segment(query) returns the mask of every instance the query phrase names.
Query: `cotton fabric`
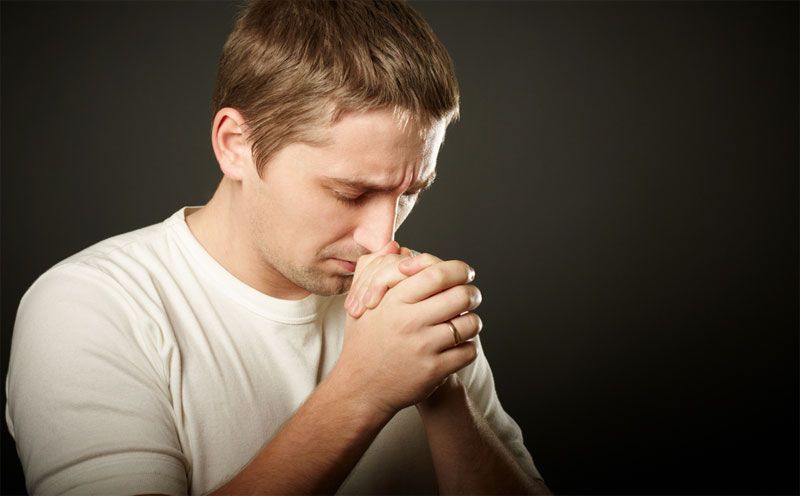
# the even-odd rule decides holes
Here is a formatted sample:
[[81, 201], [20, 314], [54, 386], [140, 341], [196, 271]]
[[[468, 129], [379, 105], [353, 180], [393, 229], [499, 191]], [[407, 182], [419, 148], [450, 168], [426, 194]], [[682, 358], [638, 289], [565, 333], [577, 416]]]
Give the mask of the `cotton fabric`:
[[[223, 485], [245, 467], [330, 372], [341, 351], [345, 317], [342, 296], [327, 297], [312, 295], [297, 301], [280, 300], [261, 293], [230, 274], [196, 240], [185, 221], [186, 206], [162, 222], [101, 241], [64, 260], [39, 277], [22, 298], [15, 323], [6, 388], [6, 423], [17, 444], [29, 491], [36, 494], [118, 494], [125, 493], [206, 494]], [[425, 433], [415, 407], [403, 409], [386, 425], [340, 488], [339, 494], [437, 493], [436, 481]], [[523, 443], [521, 430], [499, 403], [487, 358], [480, 347], [477, 361], [459, 372], [474, 404], [529, 475], [541, 477]]]

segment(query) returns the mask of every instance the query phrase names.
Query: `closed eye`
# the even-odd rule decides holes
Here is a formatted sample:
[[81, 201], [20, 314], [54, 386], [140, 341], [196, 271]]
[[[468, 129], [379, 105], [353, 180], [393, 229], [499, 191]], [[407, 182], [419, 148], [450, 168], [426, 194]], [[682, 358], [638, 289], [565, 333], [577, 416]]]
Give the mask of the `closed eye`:
[[335, 194], [335, 197], [338, 202], [351, 206], [355, 206], [363, 203], [365, 195], [359, 195], [355, 197], [351, 197]]
[[[362, 204], [366, 201], [370, 194], [365, 192], [354, 196], [351, 196], [333, 191], [334, 196], [337, 201], [348, 206], [357, 206]], [[407, 192], [401, 195], [401, 200], [407, 202], [414, 200], [418, 202], [422, 193], [426, 188], [413, 192]]]

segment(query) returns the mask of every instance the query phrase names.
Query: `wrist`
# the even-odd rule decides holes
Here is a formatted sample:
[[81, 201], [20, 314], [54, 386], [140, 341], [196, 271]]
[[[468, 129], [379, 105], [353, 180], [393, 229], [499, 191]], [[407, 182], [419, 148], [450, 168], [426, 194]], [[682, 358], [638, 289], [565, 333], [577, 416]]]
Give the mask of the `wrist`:
[[431, 416], [443, 411], [448, 411], [452, 408], [467, 403], [467, 395], [466, 388], [460, 379], [458, 375], [454, 373], [447, 377], [443, 383], [429, 396], [424, 400], [415, 405], [422, 417]]
[[318, 386], [317, 392], [330, 399], [337, 406], [333, 408], [344, 408], [348, 414], [358, 418], [366, 428], [381, 428], [397, 413], [386, 407], [366, 393], [365, 389], [359, 386], [354, 379], [354, 375], [337, 366], [331, 372]]

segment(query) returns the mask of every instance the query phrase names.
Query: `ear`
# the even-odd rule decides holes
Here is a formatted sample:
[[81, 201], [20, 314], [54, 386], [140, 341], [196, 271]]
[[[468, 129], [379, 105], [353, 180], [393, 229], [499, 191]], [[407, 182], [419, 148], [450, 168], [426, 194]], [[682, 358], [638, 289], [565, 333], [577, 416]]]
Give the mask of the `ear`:
[[215, 116], [212, 127], [211, 140], [214, 153], [224, 175], [234, 180], [241, 181], [248, 168], [252, 167], [251, 146], [246, 142], [244, 131], [244, 118], [238, 111], [232, 108], [226, 107], [219, 110]]

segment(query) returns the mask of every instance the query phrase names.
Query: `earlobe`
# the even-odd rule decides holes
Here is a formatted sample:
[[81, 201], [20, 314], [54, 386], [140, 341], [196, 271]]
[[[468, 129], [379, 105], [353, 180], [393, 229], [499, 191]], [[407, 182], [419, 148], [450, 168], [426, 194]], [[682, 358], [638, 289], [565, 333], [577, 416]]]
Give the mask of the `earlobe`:
[[244, 129], [244, 120], [241, 114], [235, 109], [226, 107], [219, 110], [215, 116], [212, 127], [211, 141], [215, 156], [224, 175], [234, 180], [240, 181], [244, 177], [245, 169], [249, 165], [251, 152], [250, 147], [245, 138]]

